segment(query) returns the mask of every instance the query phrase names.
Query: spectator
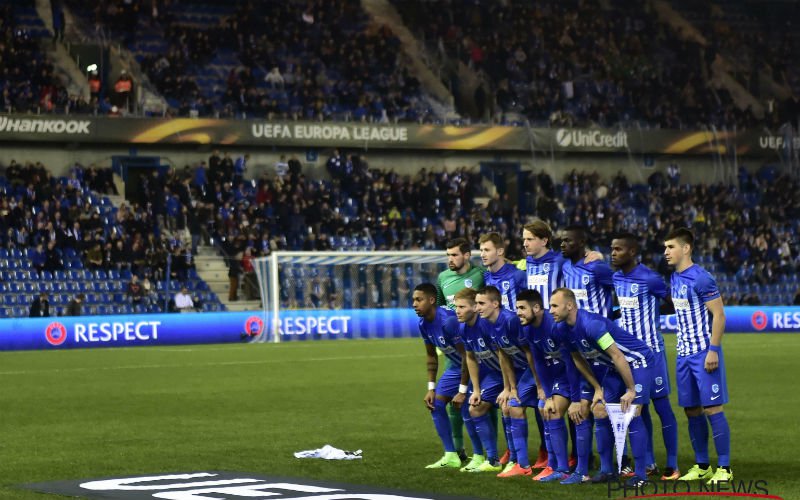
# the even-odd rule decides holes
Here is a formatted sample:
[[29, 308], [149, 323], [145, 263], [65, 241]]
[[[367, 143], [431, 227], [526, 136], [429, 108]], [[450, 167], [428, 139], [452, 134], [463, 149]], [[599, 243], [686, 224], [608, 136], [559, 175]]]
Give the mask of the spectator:
[[92, 246], [85, 254], [85, 259], [89, 267], [93, 269], [99, 269], [103, 267], [103, 251], [102, 246], [100, 242], [95, 242]]
[[120, 109], [131, 111], [134, 105], [133, 98], [134, 95], [133, 80], [130, 74], [124, 69], [123, 69], [113, 87], [113, 96], [112, 103]]
[[229, 301], [238, 301], [238, 296], [239, 280], [242, 268], [242, 253], [236, 253], [233, 257], [229, 259], [229, 298], [228, 296]]
[[66, 309], [64, 313], [65, 316], [82, 316], [82, 306], [86, 296], [82, 293], [78, 293], [68, 304]]
[[131, 304], [131, 305], [135, 306], [141, 304], [147, 305], [147, 301], [145, 291], [136, 274], [132, 274], [131, 280], [128, 284], [126, 292], [127, 297]]
[[275, 173], [278, 179], [284, 180], [287, 175], [289, 171], [289, 165], [286, 161], [286, 155], [281, 155], [279, 160], [275, 164]]
[[50, 307], [48, 295], [46, 292], [42, 292], [37, 296], [36, 296], [31, 304], [29, 313], [29, 317], [50, 317]]
[[793, 299], [793, 305], [800, 306], [800, 289], [798, 289]]
[[194, 311], [194, 304], [193, 300], [191, 296], [188, 292], [188, 288], [184, 285], [179, 292], [175, 294], [174, 298], [175, 306], [176, 310], [182, 313]]
[[40, 272], [44, 270], [46, 266], [47, 256], [42, 243], [38, 243], [34, 249], [29, 250], [28, 256], [31, 262], [31, 264], [36, 270]]
[[244, 274], [243, 280], [244, 282], [243, 290], [245, 295], [245, 300], [257, 300], [260, 296], [257, 277], [254, 266], [252, 252], [252, 248], [249, 247], [245, 249], [242, 259], [242, 270]]
[[45, 255], [45, 260], [44, 269], [51, 272], [58, 270], [63, 269], [63, 262], [61, 257], [60, 250], [56, 246], [56, 240], [52, 240], [48, 242], [47, 249]]

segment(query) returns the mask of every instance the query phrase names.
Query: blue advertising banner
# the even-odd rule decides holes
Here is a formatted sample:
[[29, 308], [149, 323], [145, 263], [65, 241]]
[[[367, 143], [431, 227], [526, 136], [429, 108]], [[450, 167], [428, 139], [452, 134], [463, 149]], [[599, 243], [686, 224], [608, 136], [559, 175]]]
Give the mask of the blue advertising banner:
[[[101, 347], [246, 342], [256, 340], [271, 340], [271, 320], [260, 311], [218, 313], [134, 315], [4, 319], [0, 321], [0, 351]], [[323, 310], [285, 311], [280, 314], [279, 334], [281, 342], [328, 339], [397, 338], [418, 336], [418, 318], [411, 309], [372, 309], [368, 310]], [[726, 307], [726, 333], [745, 333], [800, 332], [800, 307], [747, 307]], [[674, 333], [678, 327], [674, 316], [662, 316], [662, 326], [664, 333]]]

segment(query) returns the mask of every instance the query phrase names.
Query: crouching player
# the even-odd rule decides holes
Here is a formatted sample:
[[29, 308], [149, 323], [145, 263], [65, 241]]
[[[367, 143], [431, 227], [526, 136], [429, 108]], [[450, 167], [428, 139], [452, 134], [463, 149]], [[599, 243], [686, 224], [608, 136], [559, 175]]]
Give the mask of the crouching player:
[[498, 460], [496, 427], [492, 425], [488, 414], [503, 389], [503, 380], [500, 363], [492, 337], [492, 325], [478, 315], [476, 301], [477, 291], [465, 287], [454, 296], [455, 310], [460, 326], [460, 332], [466, 351], [466, 359], [471, 383], [469, 399], [469, 411], [470, 423], [464, 422], [469, 432], [470, 425], [474, 425], [481, 447], [475, 446], [475, 453], [471, 461], [460, 470], [464, 472], [498, 472], [502, 470]]
[[[601, 315], [578, 309], [574, 294], [570, 289], [560, 288], [555, 291], [551, 298], [550, 305], [551, 314], [557, 323], [556, 331], [567, 340], [576, 367], [594, 389], [593, 410], [595, 418], [597, 447], [601, 460], [601, 472], [593, 481], [610, 480], [616, 477], [613, 461], [613, 432], [604, 403], [620, 403], [622, 411], [626, 412], [631, 405], [636, 405], [635, 415], [629, 425], [629, 435], [635, 463], [635, 475], [626, 481], [627, 486], [641, 486], [646, 480], [648, 436], [645, 425], [640, 415], [642, 405], [648, 404], [653, 377], [651, 369], [655, 362], [654, 354], [645, 343], [621, 329], [612, 321]], [[569, 409], [570, 417], [580, 421], [580, 404], [573, 403]]]
[[501, 306], [501, 293], [495, 286], [486, 286], [478, 291], [476, 298], [477, 310], [480, 316], [492, 325], [492, 340], [497, 349], [502, 371], [504, 387], [497, 401], [502, 410], [510, 458], [508, 463], [498, 477], [511, 477], [523, 475], [531, 475], [532, 471], [528, 453], [528, 425], [525, 407], [536, 407], [537, 401], [535, 374], [531, 372], [528, 361], [528, 346], [520, 336], [520, 321], [516, 315]]
[[[569, 378], [578, 378], [570, 353], [553, 327], [555, 323], [551, 315], [543, 306], [543, 298], [539, 292], [534, 290], [527, 290], [520, 293], [517, 300], [517, 313], [522, 325], [522, 335], [529, 345], [529, 363], [533, 366], [539, 382], [538, 398], [548, 443], [548, 466], [534, 478], [544, 482], [559, 481], [563, 484], [578, 484], [589, 481], [588, 470], [591, 451], [591, 423], [587, 419], [577, 425], [577, 439], [578, 463], [573, 474], [569, 476], [569, 468], [567, 438], [567, 429], [564, 419], [571, 400], [580, 401], [580, 388], [578, 384], [570, 385]], [[567, 376], [568, 371], [572, 373], [572, 377]]]
[[[466, 350], [460, 336], [459, 324], [454, 313], [445, 308], [436, 306], [436, 287], [429, 283], [423, 283], [415, 287], [412, 297], [412, 305], [416, 314], [420, 317], [419, 328], [425, 345], [427, 358], [428, 388], [424, 398], [424, 404], [430, 410], [436, 431], [444, 447], [445, 453], [441, 459], [425, 468], [460, 468], [462, 463], [454, 445], [450, 421], [446, 411], [446, 406], [450, 401], [465, 414], [468, 421], [468, 406], [463, 405], [467, 391], [468, 374], [466, 364], [462, 362]], [[437, 348], [441, 350], [450, 362], [450, 367], [446, 369], [437, 382], [438, 364]], [[473, 436], [474, 427], [469, 437], [480, 446], [480, 440]]]

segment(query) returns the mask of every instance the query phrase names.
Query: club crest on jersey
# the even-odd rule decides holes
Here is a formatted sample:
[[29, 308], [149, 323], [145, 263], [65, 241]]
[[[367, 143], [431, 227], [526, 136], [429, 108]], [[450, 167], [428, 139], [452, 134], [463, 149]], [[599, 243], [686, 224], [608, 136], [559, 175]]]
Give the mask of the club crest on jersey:
[[719, 391], [719, 385], [717, 384], [713, 384], [712, 386], [712, 390], [714, 393], [718, 393]]
[[543, 271], [546, 272], [546, 273], [550, 271], [550, 264], [548, 263], [544, 263], [542, 267]]
[[485, 343], [483, 339], [478, 339], [478, 344], [481, 348], [485, 348]]
[[681, 285], [679, 293], [680, 293], [680, 295], [684, 296], [687, 294], [688, 288], [686, 284], [682, 284], [684, 285]]
[[662, 385], [663, 383], [663, 378], [661, 377], [656, 377], [655, 380], [656, 385]]
[[508, 281], [503, 281], [501, 284], [502, 287], [504, 291], [508, 291], [510, 288], [510, 282]]
[[582, 278], [582, 282], [584, 285], [588, 285], [590, 281], [590, 276], [586, 275], [585, 274]]
[[635, 387], [635, 391], [638, 393], [642, 392], [642, 390], [643, 388], [641, 384], [636, 384]]
[[630, 285], [630, 291], [633, 295], [634, 294], [638, 293], [639, 289], [639, 285], [635, 283]]
[[467, 278], [467, 279], [464, 280], [464, 283], [465, 287], [470, 288], [472, 287], [473, 283], [472, 279]]
[[439, 336], [438, 339], [441, 345], [445, 345], [445, 338], [443, 336]]

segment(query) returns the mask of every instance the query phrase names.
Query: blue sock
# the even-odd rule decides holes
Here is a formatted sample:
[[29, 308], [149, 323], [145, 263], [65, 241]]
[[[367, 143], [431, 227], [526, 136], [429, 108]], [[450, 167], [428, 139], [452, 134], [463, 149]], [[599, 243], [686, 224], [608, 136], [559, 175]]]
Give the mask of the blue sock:
[[549, 420], [546, 420], [543, 422], [544, 426], [544, 434], [545, 444], [546, 450], [548, 454], [548, 467], [550, 467], [554, 470], [556, 470], [557, 466], [556, 456], [552, 448], [552, 443], [551, 424]]
[[447, 403], [438, 399], [434, 399], [434, 408], [431, 413], [435, 428], [444, 446], [445, 452], [455, 452], [456, 450], [453, 442], [452, 431], [449, 418], [446, 409]]
[[498, 458], [496, 438], [496, 433], [492, 428], [489, 416], [487, 415], [483, 415], [479, 417], [471, 417], [474, 424], [481, 443], [486, 453], [485, 455], [488, 460], [497, 460]]
[[730, 467], [730, 430], [728, 422], [724, 412], [721, 412], [708, 416], [718, 457], [718, 465], [721, 467]]
[[634, 417], [629, 424], [629, 436], [634, 459], [635, 469], [636, 476], [643, 479], [647, 478], [647, 474], [646, 470], [648, 465], [648, 439], [646, 427], [641, 417]]
[[510, 454], [509, 459], [510, 462], [517, 462], [517, 455], [516, 450], [514, 444], [514, 440], [513, 436], [511, 432], [511, 417], [503, 415], [502, 419], [502, 423], [505, 437], [508, 449]]
[[646, 460], [648, 465], [655, 464], [656, 462], [654, 455], [653, 434], [653, 424], [649, 404], [642, 406], [641, 417], [646, 429], [648, 438], [647, 445], [647, 451]]
[[610, 420], [607, 416], [606, 418], [595, 418], [595, 435], [597, 443], [597, 448], [601, 463], [601, 467], [600, 472], [611, 473], [617, 470], [613, 465], [613, 458], [614, 442], [613, 431], [611, 425]]
[[708, 426], [705, 414], [692, 417], [688, 417], [688, 422], [689, 434], [693, 449], [695, 453], [696, 463], [701, 464], [709, 463], [708, 442]]
[[473, 447], [473, 454], [480, 455], [484, 455], [484, 450], [479, 436], [477, 430], [468, 410], [469, 406], [468, 404], [463, 404], [461, 413], [463, 422]]
[[571, 453], [570, 455], [574, 457], [578, 457], [579, 453], [578, 454], [577, 441], [577, 436], [576, 427], [574, 423], [571, 419], [567, 418], [568, 423], [568, 427], [570, 440], [572, 444]]
[[670, 404], [669, 398], [666, 397], [653, 400], [653, 406], [660, 418], [662, 426], [662, 435], [667, 455], [667, 459], [666, 466], [677, 470], [678, 435], [677, 422], [675, 415]]
[[[556, 457], [557, 466], [553, 467], [556, 470], [560, 472], [569, 472], [567, 449], [567, 430], [563, 418], [548, 421], [550, 425], [550, 436], [552, 452]], [[549, 449], [547, 453], [551, 453]]]
[[541, 415], [539, 411], [535, 411], [535, 417], [539, 434], [540, 440], [539, 450], [546, 449], [545, 435], [544, 430], [545, 432], [545, 425]]
[[576, 432], [576, 445], [578, 461], [577, 462], [576, 471], [582, 475], [588, 475], [590, 457], [592, 452], [592, 432], [591, 423], [588, 419], [575, 426]]
[[514, 449], [516, 452], [516, 461], [520, 467], [526, 468], [530, 466], [528, 451], [528, 423], [527, 418], [510, 418], [511, 426], [511, 432], [513, 440]]

